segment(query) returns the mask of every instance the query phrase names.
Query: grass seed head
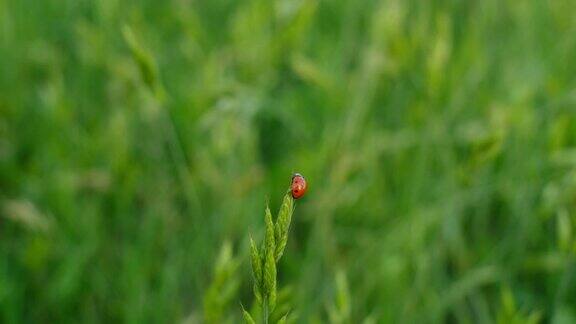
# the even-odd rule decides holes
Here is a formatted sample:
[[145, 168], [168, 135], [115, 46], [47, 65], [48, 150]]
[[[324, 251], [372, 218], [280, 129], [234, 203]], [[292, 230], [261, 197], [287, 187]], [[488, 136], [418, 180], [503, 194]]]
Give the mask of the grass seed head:
[[251, 260], [253, 275], [255, 281], [253, 287], [255, 295], [259, 303], [261, 303], [262, 295], [261, 289], [262, 285], [262, 278], [263, 274], [262, 263], [262, 258], [254, 241], [250, 235], [251, 256]]
[[278, 216], [275, 229], [276, 239], [277, 240], [275, 256], [276, 262], [278, 262], [283, 254], [287, 243], [289, 230], [293, 211], [294, 207], [294, 199], [291, 194], [290, 189], [285, 195]]
[[265, 255], [264, 276], [263, 280], [264, 292], [268, 300], [271, 312], [275, 306], [276, 296], [276, 264], [275, 253], [276, 249], [274, 233], [274, 225], [269, 207], [267, 205], [265, 216], [266, 233], [265, 236], [265, 249], [266, 247]]
[[250, 314], [249, 312], [244, 309], [243, 305], [241, 305], [243, 316], [244, 320], [246, 324], [256, 324], [254, 320]]

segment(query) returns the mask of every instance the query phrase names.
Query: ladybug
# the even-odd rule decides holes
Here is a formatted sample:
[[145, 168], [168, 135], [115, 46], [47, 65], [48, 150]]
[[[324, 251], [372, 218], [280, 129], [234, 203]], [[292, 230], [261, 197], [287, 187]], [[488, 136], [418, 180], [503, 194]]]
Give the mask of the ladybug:
[[291, 189], [291, 193], [293, 198], [296, 199], [301, 198], [305, 193], [307, 189], [307, 184], [305, 179], [301, 174], [297, 173], [296, 173], [292, 175]]

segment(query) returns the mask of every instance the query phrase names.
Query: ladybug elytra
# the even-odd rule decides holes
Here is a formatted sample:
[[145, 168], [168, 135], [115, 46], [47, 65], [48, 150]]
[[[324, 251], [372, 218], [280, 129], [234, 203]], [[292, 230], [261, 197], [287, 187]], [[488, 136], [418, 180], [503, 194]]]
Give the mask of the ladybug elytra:
[[293, 198], [296, 199], [301, 198], [305, 193], [307, 189], [307, 184], [305, 179], [301, 174], [297, 173], [296, 173], [292, 176], [291, 189], [291, 193]]

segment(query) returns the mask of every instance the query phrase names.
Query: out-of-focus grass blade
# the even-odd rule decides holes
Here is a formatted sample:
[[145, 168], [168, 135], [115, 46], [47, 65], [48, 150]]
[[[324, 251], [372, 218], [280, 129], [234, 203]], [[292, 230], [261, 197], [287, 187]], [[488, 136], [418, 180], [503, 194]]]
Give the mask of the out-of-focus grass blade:
[[145, 50], [134, 34], [133, 29], [127, 25], [122, 26], [122, 34], [131, 52], [133, 58], [137, 64], [144, 84], [150, 89], [159, 100], [164, 100], [164, 92], [162, 88], [158, 73], [158, 69], [153, 57], [149, 52]]

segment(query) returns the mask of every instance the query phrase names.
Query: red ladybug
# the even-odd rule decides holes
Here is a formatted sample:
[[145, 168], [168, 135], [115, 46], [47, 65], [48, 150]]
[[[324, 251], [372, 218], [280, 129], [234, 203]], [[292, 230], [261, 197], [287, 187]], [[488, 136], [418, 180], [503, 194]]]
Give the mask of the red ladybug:
[[305, 179], [301, 174], [297, 173], [296, 173], [292, 176], [291, 191], [292, 197], [295, 199], [301, 198], [305, 193], [307, 189], [307, 184]]

